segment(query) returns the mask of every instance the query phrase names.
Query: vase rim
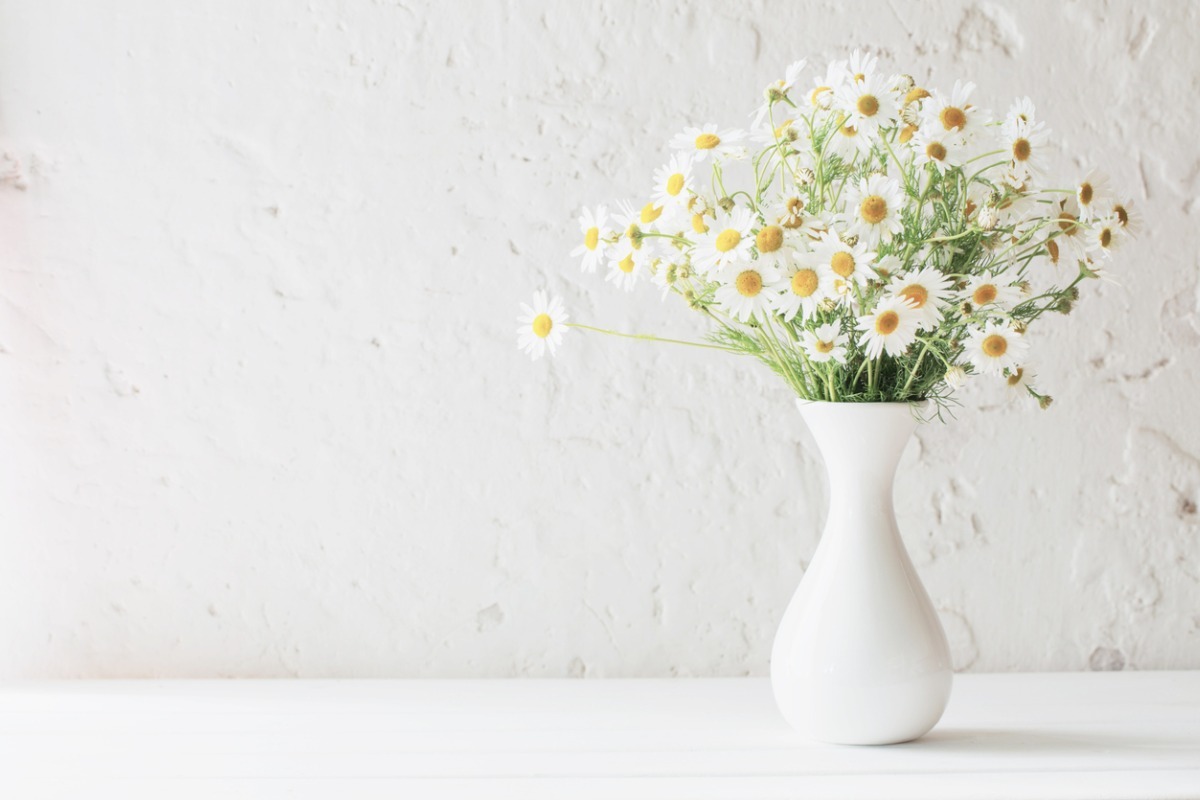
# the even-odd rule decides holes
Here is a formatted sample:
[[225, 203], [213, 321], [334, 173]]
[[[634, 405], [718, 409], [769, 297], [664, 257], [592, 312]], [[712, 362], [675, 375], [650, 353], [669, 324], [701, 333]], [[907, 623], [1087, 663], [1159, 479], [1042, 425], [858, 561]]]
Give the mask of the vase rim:
[[798, 408], [804, 408], [810, 406], [824, 406], [828, 407], [839, 406], [844, 407], [853, 406], [876, 407], [903, 407], [914, 406], [920, 408], [927, 407], [931, 402], [927, 399], [908, 401], [873, 402], [809, 400], [801, 398], [796, 398], [796, 404]]

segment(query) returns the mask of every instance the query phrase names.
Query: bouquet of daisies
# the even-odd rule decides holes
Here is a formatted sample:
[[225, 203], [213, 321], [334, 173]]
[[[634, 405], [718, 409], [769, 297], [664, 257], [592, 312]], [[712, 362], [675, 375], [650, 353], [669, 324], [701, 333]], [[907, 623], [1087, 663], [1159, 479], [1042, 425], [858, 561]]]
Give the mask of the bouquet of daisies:
[[957, 82], [949, 92], [915, 84], [911, 76], [880, 74], [876, 57], [856, 51], [848, 61], [835, 61], [802, 88], [805, 61], [793, 63], [782, 78], [768, 86], [748, 132], [711, 125], [686, 128], [669, 142], [673, 152], [654, 176], [653, 189], [641, 201], [583, 210], [580, 220], [582, 242], [573, 252], [586, 274], [604, 270], [606, 280], [625, 292], [649, 283], [680, 299], [711, 323], [708, 342], [685, 342], [570, 323], [560, 301], [539, 291], [519, 319], [518, 344], [535, 358], [555, 349], [568, 328], [716, 348], [757, 358], [783, 378], [801, 399], [856, 402], [899, 402], [931, 399], [940, 404], [972, 375], [998, 376], [1048, 407], [1051, 400], [1028, 383], [1026, 331], [1043, 313], [1070, 313], [1086, 280], [1104, 277], [1108, 259], [1137, 226], [1129, 203], [1113, 199], [1103, 178], [1091, 172], [1075, 185], [1050, 184], [1050, 136], [1028, 98], [1017, 100], [1002, 119], [995, 119], [973, 96], [974, 84]]

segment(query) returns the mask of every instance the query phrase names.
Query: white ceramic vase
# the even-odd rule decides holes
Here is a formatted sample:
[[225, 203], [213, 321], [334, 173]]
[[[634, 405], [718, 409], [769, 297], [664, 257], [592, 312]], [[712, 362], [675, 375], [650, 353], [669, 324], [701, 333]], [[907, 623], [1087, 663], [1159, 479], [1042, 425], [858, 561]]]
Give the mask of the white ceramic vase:
[[893, 479], [898, 461], [918, 422], [910, 405], [901, 403], [835, 403], [798, 401], [799, 408], [825, 459], [830, 489], [828, 518], [820, 542], [778, 629], [771, 658], [771, 681], [777, 702], [788, 724], [815, 739], [837, 744], [890, 744], [916, 739], [937, 723], [949, 698], [953, 671], [943, 627], [899, 537], [892, 500]]

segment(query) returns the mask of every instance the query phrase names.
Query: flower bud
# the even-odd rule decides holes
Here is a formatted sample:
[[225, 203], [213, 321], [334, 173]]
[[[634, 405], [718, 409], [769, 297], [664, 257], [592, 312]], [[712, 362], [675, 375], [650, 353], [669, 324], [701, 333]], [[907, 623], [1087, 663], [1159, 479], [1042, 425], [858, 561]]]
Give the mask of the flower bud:
[[1053, 398], [1048, 395], [1043, 395], [1038, 397], [1039, 407], [1044, 410], [1047, 409], [1051, 406], [1053, 402]]
[[731, 213], [736, 204], [730, 197], [724, 197], [718, 200], [718, 205], [727, 213]]
[[949, 386], [953, 389], [959, 389], [964, 385], [968, 377], [964, 368], [956, 365], [948, 369], [945, 374], [944, 379]]

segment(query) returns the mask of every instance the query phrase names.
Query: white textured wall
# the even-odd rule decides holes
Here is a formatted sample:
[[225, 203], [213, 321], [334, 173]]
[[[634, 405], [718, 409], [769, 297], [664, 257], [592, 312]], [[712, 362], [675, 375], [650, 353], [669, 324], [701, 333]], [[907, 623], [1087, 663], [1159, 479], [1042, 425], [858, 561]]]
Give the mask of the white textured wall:
[[668, 139], [685, 122], [744, 124], [762, 86], [799, 55], [820, 63], [855, 46], [876, 46], [891, 67], [943, 86], [970, 77], [995, 108], [1027, 92], [1070, 152], [1103, 165], [1148, 216], [1147, 231], [1117, 266], [1123, 286], [1100, 286], [1070, 318], [1052, 320], [1034, 340], [1052, 411], [1007, 404], [999, 387], [968, 390], [958, 422], [922, 430], [896, 490], [906, 539], [953, 638], [959, 667], [977, 670], [1200, 667], [1200, 488], [1198, 236], [1200, 188], [1195, 7], [1181, 2], [1054, 3], [684, 2], [113, 2], [2, 0], [0, 21], [0, 676], [586, 676], [764, 674], [774, 627], [817, 541], [824, 477], [784, 386], [752, 363], [573, 334], [557, 362], [530, 364], [513, 345], [515, 305], [543, 284], [565, 295], [575, 319], [675, 335], [697, 335], [696, 320], [650, 291], [632, 303], [567, 259], [579, 204], [643, 193]]

